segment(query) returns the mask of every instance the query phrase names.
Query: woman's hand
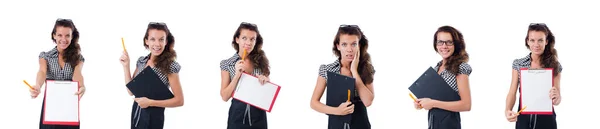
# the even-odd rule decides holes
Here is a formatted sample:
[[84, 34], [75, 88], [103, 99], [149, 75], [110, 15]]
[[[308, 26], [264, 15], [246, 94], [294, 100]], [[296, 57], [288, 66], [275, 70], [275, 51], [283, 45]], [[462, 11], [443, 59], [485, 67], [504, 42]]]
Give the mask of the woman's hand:
[[153, 101], [154, 100], [149, 99], [145, 97], [139, 97], [141, 98], [136, 98], [134, 99], [138, 104], [141, 108], [146, 108], [150, 106], [151, 106], [151, 105]]
[[343, 102], [345, 103], [341, 103], [336, 109], [336, 111], [335, 115], [345, 115], [352, 114], [354, 110], [354, 105], [349, 106], [347, 106], [353, 103], [349, 102]]
[[553, 106], [554, 105], [558, 105], [560, 103], [561, 97], [561, 96], [557, 88], [556, 87], [552, 87], [550, 91], [549, 95], [552, 101]]
[[520, 115], [512, 111], [508, 110], [506, 111], [505, 112], [506, 119], [510, 122], [514, 122], [517, 121], [517, 116]]
[[264, 85], [265, 83], [270, 81], [269, 78], [263, 75], [259, 75], [258, 78], [261, 85]]
[[86, 87], [85, 89], [85, 86], [81, 86], [81, 88], [80, 86], [78, 92], [75, 93], [75, 95], [78, 95], [80, 99], [84, 94], [85, 92]]
[[32, 99], [37, 98], [38, 94], [39, 96], [40, 91], [40, 87], [36, 85], [33, 85], [32, 88], [34, 89], [30, 89], [30, 94]]
[[423, 99], [419, 99], [417, 100], [423, 109], [424, 108], [425, 110], [429, 110], [433, 108], [435, 103], [438, 101], [436, 100], [435, 100], [428, 98], [421, 98]]
[[419, 104], [419, 101], [413, 101], [415, 109], [420, 110], [424, 108]]
[[125, 68], [129, 68], [130, 63], [130, 59], [129, 58], [128, 53], [127, 51], [123, 51], [123, 53], [121, 57], [120, 58], [120, 62], [123, 66]]
[[351, 63], [351, 69], [350, 69], [353, 74], [358, 74], [358, 66], [360, 59], [360, 50], [358, 49], [356, 54], [355, 54], [354, 58]]

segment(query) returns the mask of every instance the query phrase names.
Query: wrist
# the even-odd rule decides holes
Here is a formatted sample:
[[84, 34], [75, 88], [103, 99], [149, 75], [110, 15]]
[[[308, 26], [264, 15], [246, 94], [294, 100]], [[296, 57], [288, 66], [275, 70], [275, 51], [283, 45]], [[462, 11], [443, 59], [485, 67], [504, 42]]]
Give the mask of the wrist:
[[442, 101], [434, 100], [432, 98], [432, 103], [433, 101], [432, 106], [434, 108], [439, 108], [440, 102]]
[[156, 100], [150, 99], [149, 100], [149, 106], [155, 106], [156, 107], [157, 103], [156, 105], [157, 101]]

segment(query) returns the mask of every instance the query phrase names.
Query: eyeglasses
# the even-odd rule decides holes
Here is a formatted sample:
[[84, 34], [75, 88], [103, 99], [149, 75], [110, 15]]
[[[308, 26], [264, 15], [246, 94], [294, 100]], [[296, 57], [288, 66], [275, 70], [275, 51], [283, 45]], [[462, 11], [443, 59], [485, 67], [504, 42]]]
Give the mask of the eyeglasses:
[[66, 22], [72, 22], [72, 20], [71, 19], [67, 19], [59, 18], [55, 21], [60, 22], [68, 21]]
[[359, 28], [359, 26], [357, 25], [352, 25], [342, 24], [341, 26], [340, 24], [340, 28], [350, 27], [355, 28]]
[[252, 23], [246, 22], [242, 22], [241, 25], [247, 25], [255, 27], [258, 25]]
[[164, 26], [167, 24], [163, 22], [150, 22], [149, 25], [159, 25]]
[[447, 46], [453, 46], [454, 44], [455, 43], [451, 40], [441, 41], [443, 40], [438, 40], [436, 43], [437, 46], [441, 46], [445, 44]]
[[528, 26], [534, 26], [538, 25], [542, 26], [546, 26], [546, 24], [544, 23], [532, 23]]

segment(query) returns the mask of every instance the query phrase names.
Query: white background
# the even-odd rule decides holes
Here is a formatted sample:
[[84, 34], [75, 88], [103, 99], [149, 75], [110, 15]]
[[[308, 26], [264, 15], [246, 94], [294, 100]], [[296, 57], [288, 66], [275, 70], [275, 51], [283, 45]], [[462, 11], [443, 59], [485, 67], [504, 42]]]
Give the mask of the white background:
[[169, 3], [145, 1], [134, 2], [114, 1], [89, 2], [73, 1], [3, 1], [0, 5], [0, 26], [0, 38], [3, 44], [1, 68], [2, 88], [0, 92], [0, 126], [29, 129], [38, 127], [42, 98], [30, 99], [28, 89], [20, 80], [26, 79], [33, 84], [38, 67], [39, 52], [51, 50], [54, 45], [49, 36], [56, 18], [72, 18], [81, 33], [80, 44], [86, 60], [83, 70], [87, 91], [81, 102], [81, 125], [83, 129], [99, 129], [104, 128], [129, 129], [132, 98], [127, 94], [123, 79], [123, 70], [118, 60], [122, 51], [120, 37], [124, 38], [133, 63], [138, 57], [149, 53], [142, 47], [142, 40], [148, 21], [165, 21], [176, 38], [175, 48], [178, 53], [178, 61], [182, 66], [180, 77], [185, 97], [185, 106], [166, 110], [165, 129], [213, 128], [221, 129], [226, 127], [227, 115], [230, 102], [223, 102], [219, 96], [220, 80], [219, 61], [233, 56], [234, 50], [230, 44], [235, 30], [241, 21], [257, 23], [264, 38], [264, 47], [272, 68], [271, 80], [283, 87], [273, 110], [268, 116], [269, 128], [275, 129], [294, 128], [327, 128], [327, 116], [311, 109], [309, 103], [317, 78], [319, 65], [333, 62], [332, 43], [339, 24], [359, 24], [370, 41], [370, 52], [377, 71], [374, 82], [376, 98], [372, 106], [367, 109], [373, 129], [404, 128], [427, 128], [427, 112], [414, 110], [407, 88], [427, 67], [434, 64], [442, 58], [434, 52], [432, 45], [433, 34], [440, 25], [452, 25], [464, 34], [473, 72], [470, 77], [473, 104], [470, 112], [461, 113], [463, 129], [497, 129], [514, 128], [514, 123], [507, 122], [504, 116], [505, 100], [511, 78], [511, 64], [514, 59], [524, 57], [528, 52], [524, 45], [527, 26], [532, 22], [545, 22], [555, 34], [559, 60], [564, 67], [561, 83], [563, 99], [562, 104], [556, 107], [559, 128], [577, 128], [590, 127], [599, 113], [592, 111], [595, 103], [592, 99], [600, 89], [596, 83], [598, 70], [594, 66], [598, 63], [598, 25], [596, 4], [571, 1], [567, 3], [543, 2], [450, 2], [446, 1], [410, 3], [394, 3], [370, 1], [366, 3], [347, 1], [310, 2], [218, 1], [190, 3], [174, 2]]

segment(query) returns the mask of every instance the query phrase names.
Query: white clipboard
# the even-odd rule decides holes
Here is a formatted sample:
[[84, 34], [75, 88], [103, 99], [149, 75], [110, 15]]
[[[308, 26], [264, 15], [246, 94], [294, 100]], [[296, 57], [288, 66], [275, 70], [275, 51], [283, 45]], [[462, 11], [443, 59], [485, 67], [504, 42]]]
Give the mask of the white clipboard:
[[54, 125], [79, 125], [79, 96], [75, 94], [79, 91], [79, 83], [71, 81], [61, 81], [47, 80], [46, 83], [45, 93], [44, 97], [45, 101], [44, 105], [43, 124]]
[[553, 106], [551, 98], [549, 97], [549, 93], [553, 85], [553, 81], [554, 77], [552, 68], [536, 69], [520, 68], [520, 91], [521, 107], [527, 106], [527, 108], [520, 113], [523, 114], [553, 114]]
[[245, 103], [266, 111], [267, 112], [271, 112], [272, 109], [281, 87], [281, 86], [275, 84], [270, 82], [268, 82], [263, 85], [261, 85], [257, 77], [246, 73], [243, 73], [240, 78], [236, 88], [233, 93], [232, 98], [236, 99]]

